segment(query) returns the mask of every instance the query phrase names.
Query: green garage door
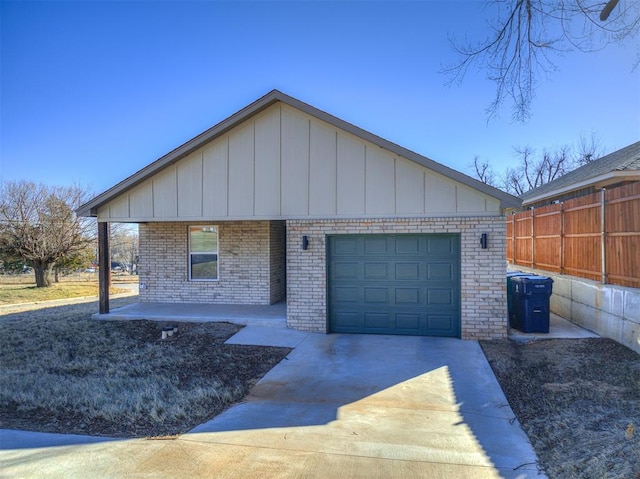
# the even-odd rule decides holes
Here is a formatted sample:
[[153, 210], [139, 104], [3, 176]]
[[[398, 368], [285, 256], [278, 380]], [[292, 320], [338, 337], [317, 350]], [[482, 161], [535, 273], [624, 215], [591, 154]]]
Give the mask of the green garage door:
[[336, 235], [327, 237], [328, 295], [328, 327], [330, 332], [441, 336], [460, 337], [460, 235], [431, 234], [427, 235], [399, 234], [395, 235]]

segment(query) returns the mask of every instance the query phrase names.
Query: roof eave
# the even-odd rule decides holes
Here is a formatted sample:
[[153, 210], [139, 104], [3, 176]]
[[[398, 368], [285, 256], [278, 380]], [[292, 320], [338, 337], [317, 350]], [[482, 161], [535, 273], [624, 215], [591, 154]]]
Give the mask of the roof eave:
[[525, 206], [552, 198], [591, 186], [600, 189], [615, 182], [622, 181], [626, 179], [633, 180], [640, 179], [640, 170], [618, 170], [610, 172], [569, 185], [538, 195], [522, 200], [522, 205]]

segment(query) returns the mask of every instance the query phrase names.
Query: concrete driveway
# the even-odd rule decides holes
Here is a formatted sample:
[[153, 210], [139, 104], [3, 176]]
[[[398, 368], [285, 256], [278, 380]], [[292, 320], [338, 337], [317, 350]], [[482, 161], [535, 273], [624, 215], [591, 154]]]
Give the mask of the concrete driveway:
[[247, 400], [181, 437], [167, 439], [106, 441], [89, 438], [6, 431], [0, 436], [0, 458], [3, 477], [205, 477], [256, 478], [275, 477], [362, 478], [417, 477], [440, 478], [541, 478], [536, 465], [537, 458], [513, 414], [477, 342], [452, 339], [360, 335], [326, 335], [248, 326], [229, 341], [236, 343], [256, 343], [295, 346], [295, 350], [256, 385]]

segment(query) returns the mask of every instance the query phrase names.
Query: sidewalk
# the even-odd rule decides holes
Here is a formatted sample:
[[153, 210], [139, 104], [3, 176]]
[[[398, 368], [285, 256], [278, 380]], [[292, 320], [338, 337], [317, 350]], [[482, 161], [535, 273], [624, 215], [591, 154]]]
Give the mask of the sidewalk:
[[[94, 302], [98, 302], [99, 298], [96, 296], [84, 296], [86, 297], [67, 298], [34, 302], [26, 303], [20, 303], [4, 305], [0, 305], [0, 316], [6, 314], [14, 313], [45, 308]], [[111, 295], [109, 299], [116, 299], [130, 297], [139, 295], [137, 291], [133, 290], [129, 292]]]

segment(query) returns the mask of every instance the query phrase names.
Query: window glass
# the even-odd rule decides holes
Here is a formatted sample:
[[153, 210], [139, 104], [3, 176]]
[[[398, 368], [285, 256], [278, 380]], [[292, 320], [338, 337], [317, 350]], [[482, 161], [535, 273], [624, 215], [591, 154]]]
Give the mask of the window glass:
[[216, 226], [210, 226], [189, 226], [189, 268], [191, 280], [218, 280], [218, 230]]

